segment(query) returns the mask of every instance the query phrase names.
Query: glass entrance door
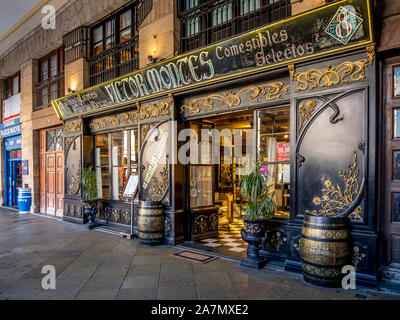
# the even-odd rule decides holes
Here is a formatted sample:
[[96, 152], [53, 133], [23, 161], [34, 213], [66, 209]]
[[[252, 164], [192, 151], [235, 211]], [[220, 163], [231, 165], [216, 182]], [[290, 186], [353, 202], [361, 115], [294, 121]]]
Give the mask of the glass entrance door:
[[12, 207], [17, 206], [18, 188], [22, 188], [22, 167], [21, 154], [21, 150], [16, 150], [12, 151], [7, 151], [7, 177], [6, 179], [7, 183], [7, 187], [6, 189], [7, 193], [5, 201], [7, 206]]

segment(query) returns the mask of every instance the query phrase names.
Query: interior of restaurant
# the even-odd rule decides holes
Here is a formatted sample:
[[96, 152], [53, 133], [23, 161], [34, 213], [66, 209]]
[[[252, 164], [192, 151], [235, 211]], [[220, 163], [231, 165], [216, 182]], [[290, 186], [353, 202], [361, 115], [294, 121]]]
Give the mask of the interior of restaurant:
[[[243, 221], [237, 218], [245, 213], [245, 202], [239, 191], [238, 185], [241, 175], [251, 168], [251, 163], [255, 163], [254, 159], [266, 166], [267, 170], [267, 184], [275, 194], [276, 211], [275, 218], [283, 219], [289, 218], [290, 204], [289, 200], [290, 188], [290, 116], [289, 107], [281, 107], [233, 113], [192, 121], [190, 127], [198, 134], [191, 137], [191, 141], [198, 142], [198, 164], [194, 164], [191, 158], [190, 173], [190, 204], [193, 209], [213, 205], [219, 206], [219, 231], [218, 238], [212, 237], [198, 241], [204, 248], [230, 255], [241, 257], [246, 253], [247, 245], [241, 240], [240, 230], [243, 226]], [[217, 129], [216, 133], [209, 133], [208, 145], [203, 129], [213, 130]], [[215, 136], [217, 132], [220, 136], [220, 140]], [[215, 152], [210, 152], [213, 147]], [[220, 144], [214, 143], [219, 140]]]

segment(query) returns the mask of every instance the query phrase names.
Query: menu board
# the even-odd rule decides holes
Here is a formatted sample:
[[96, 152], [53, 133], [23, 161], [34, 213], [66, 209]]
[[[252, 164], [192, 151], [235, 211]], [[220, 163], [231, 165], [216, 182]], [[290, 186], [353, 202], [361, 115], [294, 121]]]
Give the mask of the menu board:
[[123, 196], [124, 197], [128, 198], [130, 197], [134, 197], [136, 194], [138, 189], [139, 177], [138, 175], [130, 175], [129, 179], [124, 191]]

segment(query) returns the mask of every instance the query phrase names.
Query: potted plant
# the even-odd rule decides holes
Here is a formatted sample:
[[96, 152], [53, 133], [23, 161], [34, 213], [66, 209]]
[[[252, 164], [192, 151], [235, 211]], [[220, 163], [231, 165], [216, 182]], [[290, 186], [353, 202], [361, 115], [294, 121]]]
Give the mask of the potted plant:
[[82, 173], [83, 192], [84, 204], [84, 213], [86, 217], [88, 217], [89, 222], [88, 225], [89, 229], [93, 229], [96, 225], [94, 215], [95, 217], [95, 210], [97, 206], [97, 202], [96, 199], [98, 194], [97, 190], [96, 179], [95, 173], [92, 166], [81, 169]]
[[266, 233], [265, 226], [270, 217], [274, 214], [276, 207], [274, 199], [275, 197], [275, 193], [270, 191], [270, 186], [267, 186], [267, 176], [266, 178], [267, 168], [263, 165], [257, 163], [256, 170], [246, 175], [242, 175], [239, 181], [239, 189], [241, 194], [245, 200], [246, 209], [245, 210], [245, 215], [240, 218], [244, 221], [244, 229], [241, 230], [241, 238], [248, 243], [247, 258], [242, 261], [242, 265], [259, 269], [263, 267], [268, 260], [259, 256], [260, 245], [265, 241]]

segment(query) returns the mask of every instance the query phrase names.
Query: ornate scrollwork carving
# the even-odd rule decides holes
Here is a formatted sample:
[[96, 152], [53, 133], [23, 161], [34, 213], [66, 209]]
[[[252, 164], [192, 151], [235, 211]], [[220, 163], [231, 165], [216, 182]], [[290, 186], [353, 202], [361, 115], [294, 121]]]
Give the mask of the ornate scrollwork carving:
[[208, 220], [206, 216], [204, 215], [200, 215], [195, 218], [194, 229], [194, 233], [198, 234], [201, 233], [208, 231], [209, 227]]
[[78, 119], [78, 120], [71, 121], [64, 124], [64, 134], [68, 134], [79, 133], [81, 132], [82, 119]]
[[141, 120], [159, 117], [162, 116], [170, 115], [171, 111], [171, 106], [173, 105], [174, 101], [172, 94], [169, 94], [169, 101], [165, 102], [161, 102], [158, 104], [149, 105], [145, 106], [140, 106], [140, 102], [137, 102], [137, 107], [139, 111], [139, 119]]
[[121, 125], [133, 124], [137, 122], [139, 117], [138, 112], [136, 111], [129, 111], [131, 112], [127, 112], [115, 115], [95, 119], [91, 121], [89, 125], [92, 131], [96, 131], [109, 128], [109, 127], [113, 127]]
[[[343, 191], [339, 185], [334, 185], [331, 180], [324, 177], [321, 179], [325, 187], [322, 189], [323, 197], [317, 197], [313, 199], [313, 204], [322, 207], [318, 210], [306, 210], [306, 213], [317, 216], [334, 216], [340, 214], [353, 204], [355, 197], [359, 194], [360, 186], [358, 179], [359, 173], [359, 169], [357, 169], [357, 154], [354, 152], [353, 159], [353, 163], [348, 166], [348, 173], [339, 171], [339, 177], [342, 178], [345, 184], [345, 188]], [[349, 215], [351, 219], [363, 221], [363, 211], [360, 205]]]
[[375, 46], [370, 46], [366, 48], [367, 54], [369, 60], [369, 64], [372, 65], [374, 60], [375, 52]]
[[260, 85], [255, 85], [246, 87], [236, 92], [232, 90], [229, 91], [225, 94], [212, 94], [207, 96], [191, 99], [188, 104], [181, 107], [181, 111], [183, 114], [186, 110], [190, 114], [199, 113], [203, 111], [205, 112], [213, 110], [215, 102], [219, 100], [221, 108], [225, 109], [240, 106], [242, 97], [242, 96], [249, 93], [249, 101], [252, 103], [260, 103], [260, 97], [263, 97], [266, 101], [270, 101], [281, 98], [283, 93], [289, 93], [289, 85], [286, 85], [282, 82], [274, 82]]
[[322, 70], [318, 69], [311, 69], [305, 72], [301, 72], [294, 75], [294, 80], [298, 81], [297, 91], [311, 90], [318, 87], [320, 88], [329, 87], [343, 83], [348, 83], [360, 81], [366, 79], [365, 70], [368, 65], [371, 64], [371, 58], [369, 55], [369, 59], [363, 59], [353, 62], [348, 61], [343, 63], [336, 67], [328, 65], [327, 68]]
[[363, 247], [357, 243], [353, 245], [353, 249], [352, 262], [353, 265], [357, 270], [360, 266], [360, 264], [364, 264], [366, 260], [368, 253], [368, 248], [367, 246]]
[[281, 246], [285, 244], [287, 242], [287, 238], [285, 233], [284, 232], [279, 230], [272, 233], [270, 240], [271, 245], [278, 251], [280, 250]]
[[151, 201], [162, 201], [165, 194], [169, 186], [169, 166], [164, 166], [163, 170], [160, 173], [160, 180], [156, 177], [152, 177], [152, 183], [151, 187], [148, 192], [151, 197]]
[[79, 160], [79, 164], [77, 169], [75, 175], [72, 176], [72, 181], [69, 187], [69, 194], [71, 195], [75, 195], [78, 193], [80, 185], [81, 177], [81, 165]]
[[144, 125], [142, 128], [142, 142], [145, 141], [145, 140], [150, 129], [151, 128], [150, 125]]
[[293, 64], [289, 65], [288, 66], [289, 72], [291, 80], [293, 81], [295, 78], [295, 65]]
[[210, 216], [209, 221], [210, 219], [209, 225], [210, 223], [210, 231], [218, 231], [218, 215], [216, 214], [214, 214]]
[[316, 107], [316, 101], [315, 99], [311, 99], [306, 102], [305, 106], [302, 104], [299, 105], [299, 114], [300, 118], [299, 127], [299, 131], [300, 131], [305, 121], [306, 121], [310, 118], [314, 111]]

